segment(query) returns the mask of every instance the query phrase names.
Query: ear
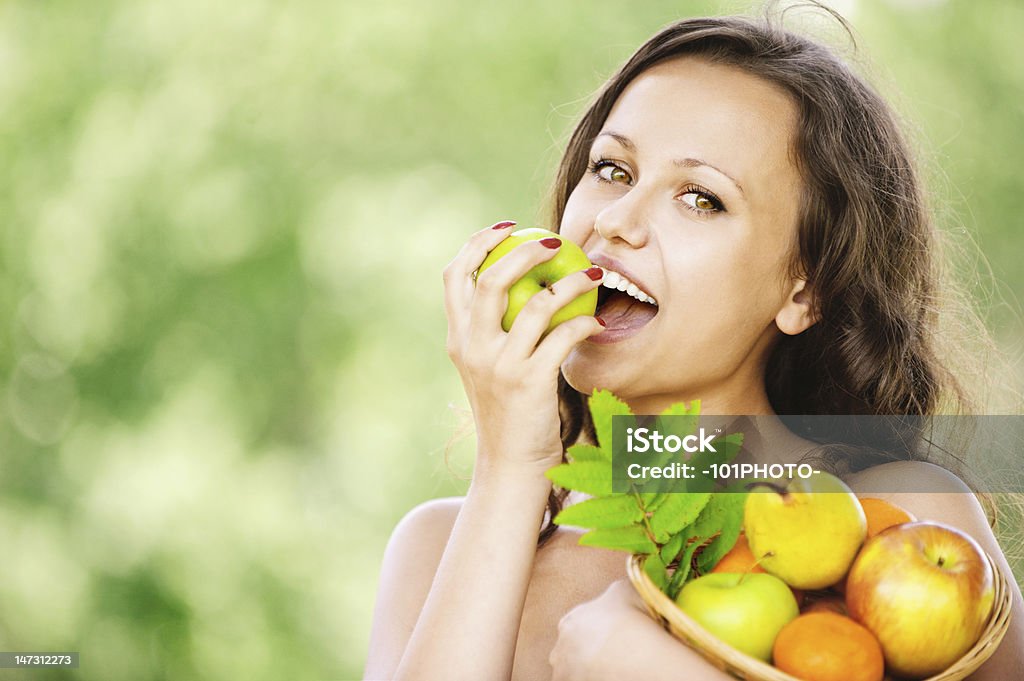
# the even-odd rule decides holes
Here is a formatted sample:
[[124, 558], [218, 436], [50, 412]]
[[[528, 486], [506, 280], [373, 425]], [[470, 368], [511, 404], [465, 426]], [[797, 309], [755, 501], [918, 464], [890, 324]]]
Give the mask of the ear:
[[775, 317], [776, 324], [781, 331], [788, 335], [796, 335], [804, 331], [818, 321], [814, 308], [813, 293], [808, 289], [806, 280], [801, 278], [795, 280], [782, 307]]

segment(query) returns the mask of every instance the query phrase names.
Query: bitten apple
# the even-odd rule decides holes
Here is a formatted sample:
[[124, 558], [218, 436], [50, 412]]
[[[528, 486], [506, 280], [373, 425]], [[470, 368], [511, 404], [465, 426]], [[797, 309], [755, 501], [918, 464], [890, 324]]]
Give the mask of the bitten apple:
[[[591, 263], [581, 248], [571, 241], [545, 229], [528, 228], [515, 231], [506, 238], [488, 254], [478, 270], [478, 276], [517, 246], [528, 241], [549, 238], [558, 238], [562, 243], [554, 257], [534, 267], [509, 288], [507, 307], [502, 319], [502, 328], [506, 331], [510, 330], [515, 319], [531, 297], [535, 294], [546, 289], [560, 279], [568, 275], [591, 267]], [[554, 314], [545, 333], [549, 332], [561, 323], [578, 316], [595, 314], [599, 292], [595, 289], [583, 294], [563, 307]]]
[[888, 528], [866, 543], [850, 569], [846, 587], [846, 600], [850, 615], [874, 633], [881, 644], [888, 668], [899, 676], [918, 679], [933, 675], [947, 668], [975, 644], [986, 623], [994, 603], [994, 577], [992, 569], [982, 550], [972, 538], [955, 528], [935, 522], [913, 522]]

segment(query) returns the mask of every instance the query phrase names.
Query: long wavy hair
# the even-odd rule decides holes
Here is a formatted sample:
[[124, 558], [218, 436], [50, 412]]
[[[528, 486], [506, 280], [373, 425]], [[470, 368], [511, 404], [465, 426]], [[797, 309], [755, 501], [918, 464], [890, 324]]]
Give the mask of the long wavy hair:
[[[552, 225], [559, 225], [569, 197], [585, 171], [590, 147], [619, 96], [640, 73], [665, 60], [687, 56], [744, 70], [789, 92], [799, 112], [793, 152], [803, 183], [797, 227], [798, 239], [789, 263], [790, 274], [806, 277], [819, 322], [797, 336], [782, 335], [768, 358], [764, 380], [772, 407], [780, 415], [925, 415], [972, 412], [977, 404], [959, 378], [977, 363], [955, 339], [967, 336], [988, 339], [983, 326], [952, 282], [915, 160], [895, 113], [888, 103], [834, 52], [818, 42], [785, 29], [769, 16], [761, 18], [731, 17], [687, 19], [666, 27], [640, 47], [598, 92], [571, 135], [552, 189]], [[561, 439], [565, 448], [580, 441], [596, 441], [585, 398], [560, 376]], [[538, 543], [542, 546], [557, 528], [551, 522], [566, 501], [566, 490], [553, 489]], [[896, 458], [916, 458], [905, 433], [892, 433], [892, 451]], [[958, 334], [939, 332], [939, 325], [951, 321], [959, 327]], [[845, 20], [833, 14], [849, 33]]]

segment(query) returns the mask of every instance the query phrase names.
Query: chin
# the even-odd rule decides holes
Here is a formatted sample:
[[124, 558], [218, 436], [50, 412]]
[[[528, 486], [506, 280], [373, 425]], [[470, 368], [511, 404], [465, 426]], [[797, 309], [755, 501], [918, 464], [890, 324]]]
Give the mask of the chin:
[[608, 389], [621, 398], [620, 390], [621, 375], [617, 376], [613, 365], [601, 358], [602, 350], [600, 346], [590, 345], [584, 342], [572, 350], [561, 366], [562, 373], [567, 383], [577, 391], [586, 396], [591, 395], [595, 389]]

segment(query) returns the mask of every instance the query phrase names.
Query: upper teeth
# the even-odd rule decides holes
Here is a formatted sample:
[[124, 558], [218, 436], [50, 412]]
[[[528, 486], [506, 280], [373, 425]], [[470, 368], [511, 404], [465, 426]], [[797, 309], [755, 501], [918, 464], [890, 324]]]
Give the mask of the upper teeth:
[[602, 268], [604, 271], [604, 276], [602, 280], [602, 285], [611, 289], [621, 291], [638, 300], [657, 306], [658, 304], [654, 298], [642, 290], [634, 283], [624, 276], [614, 271]]

